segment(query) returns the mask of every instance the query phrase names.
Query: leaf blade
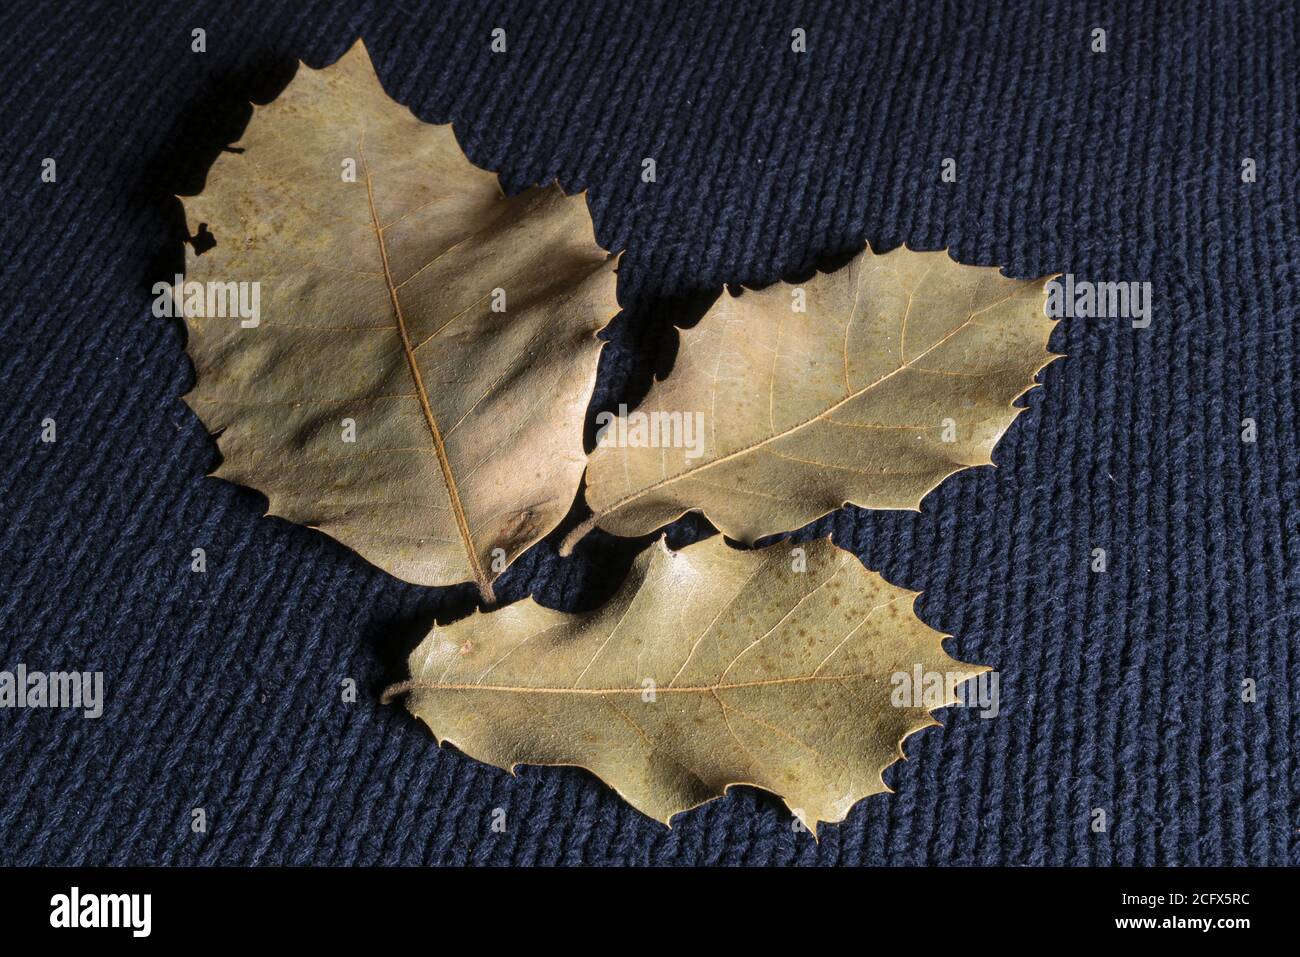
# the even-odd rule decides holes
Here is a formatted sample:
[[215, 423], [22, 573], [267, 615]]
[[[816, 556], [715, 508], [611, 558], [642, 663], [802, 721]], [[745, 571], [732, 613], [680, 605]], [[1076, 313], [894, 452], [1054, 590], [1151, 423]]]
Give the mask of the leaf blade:
[[[880, 774], [901, 755], [902, 738], [935, 722], [928, 708], [954, 703], [957, 683], [986, 669], [957, 663], [942, 651], [940, 636], [909, 612], [916, 594], [894, 587], [826, 540], [805, 544], [807, 572], [792, 572], [788, 545], [740, 552], [716, 537], [672, 553], [661, 542], [639, 556], [626, 583], [608, 603], [592, 612], [571, 616], [526, 601], [435, 629], [410, 656], [411, 679], [384, 695], [407, 694], [407, 707], [436, 734], [475, 758], [510, 770], [519, 764], [576, 765], [592, 771], [638, 809], [662, 822], [741, 783], [776, 793], [814, 832], [818, 821], [839, 821], [860, 798], [887, 789]], [[941, 702], [894, 707], [890, 676], [916, 667], [945, 676]]]
[[[201, 196], [184, 199], [192, 234], [208, 223], [218, 245], [203, 255], [187, 252], [187, 278], [199, 283], [260, 282], [266, 320], [253, 330], [221, 317], [186, 315], [197, 384], [186, 400], [217, 438], [224, 460], [215, 475], [262, 490], [273, 513], [326, 532], [390, 573], [421, 584], [443, 585], [471, 579], [490, 597], [492, 578], [567, 514], [583, 469], [582, 427], [602, 344], [594, 335], [616, 314], [615, 264], [596, 241], [584, 199], [550, 186], [503, 198], [495, 177], [467, 162], [449, 126], [429, 126], [394, 104], [383, 91], [361, 43], [335, 64], [319, 71], [304, 67], [274, 103], [256, 109], [237, 153], [222, 153]], [[341, 419], [357, 422], [355, 446], [338, 443]], [[498, 287], [508, 292], [507, 314], [493, 313], [489, 302]], [[339, 174], [348, 160], [356, 164], [356, 183]]]
[[[685, 448], [630, 447], [599, 443], [588, 458], [587, 501], [594, 515], [565, 539], [565, 553], [594, 525], [623, 537], [647, 534], [692, 510], [700, 510], [725, 534], [742, 543], [799, 528], [847, 503], [869, 508], [917, 509], [923, 496], [961, 468], [991, 463], [991, 449], [1022, 410], [1011, 403], [1035, 385], [1034, 376], [1056, 357], [1045, 349], [1054, 323], [1043, 315], [1045, 280], [1012, 280], [993, 269], [958, 265], [941, 252], [916, 252], [903, 248], [878, 257], [868, 248], [843, 269], [805, 282], [808, 314], [792, 313], [792, 285], [778, 284], [737, 297], [724, 293], [695, 328], [681, 330], [677, 366], [629, 417], [700, 416], [705, 441], [694, 462]], [[945, 418], [959, 427], [954, 442], [942, 441]]]

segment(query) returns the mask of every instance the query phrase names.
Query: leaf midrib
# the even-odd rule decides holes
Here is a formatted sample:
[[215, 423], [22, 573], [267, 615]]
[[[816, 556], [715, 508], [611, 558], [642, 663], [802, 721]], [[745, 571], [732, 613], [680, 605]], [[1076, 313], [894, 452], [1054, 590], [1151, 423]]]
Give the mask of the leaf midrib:
[[384, 227], [380, 222], [375, 205], [371, 173], [364, 152], [364, 132], [358, 144], [358, 153], [364, 169], [370, 217], [381, 255], [384, 279], [390, 295], [396, 326], [414, 383], [419, 402], [434, 443], [433, 448], [448, 492], [451, 507], [469, 562], [471, 574], [487, 602], [494, 601], [490, 580], [481, 565], [460, 497], [458, 486], [448, 457], [443, 436], [436, 420], [407, 329], [398, 293], [399, 284], [395, 283], [390, 266], [384, 236]]
[[[478, 691], [485, 692], [590, 695], [615, 694], [642, 694], [647, 690], [641, 686], [621, 688], [584, 688], [514, 685], [486, 685], [469, 683], [408, 681], [400, 684], [385, 694], [419, 690]], [[691, 686], [664, 686], [655, 688], [655, 694], [674, 693], [688, 693], [703, 694], [738, 689], [798, 683], [810, 681], [839, 681], [853, 679], [871, 679], [879, 676], [861, 673], [830, 675], [803, 675], [781, 678]]]

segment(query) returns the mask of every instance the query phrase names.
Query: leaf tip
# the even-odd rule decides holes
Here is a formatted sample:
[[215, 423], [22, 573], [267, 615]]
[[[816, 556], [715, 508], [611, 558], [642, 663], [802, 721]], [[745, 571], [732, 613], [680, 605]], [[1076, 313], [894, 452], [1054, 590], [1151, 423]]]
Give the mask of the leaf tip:
[[348, 49], [333, 65], [341, 64], [354, 58], [368, 66], [373, 66], [373, 62], [365, 42], [360, 35]]

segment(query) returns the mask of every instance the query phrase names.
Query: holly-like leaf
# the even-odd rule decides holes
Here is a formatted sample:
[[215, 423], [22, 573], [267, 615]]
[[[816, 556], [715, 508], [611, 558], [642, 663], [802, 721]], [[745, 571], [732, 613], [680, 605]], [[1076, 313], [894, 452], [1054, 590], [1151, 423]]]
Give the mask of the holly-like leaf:
[[[596, 243], [586, 201], [551, 185], [505, 199], [495, 177], [466, 160], [449, 125], [426, 125], [385, 95], [362, 43], [332, 66], [318, 71], [303, 66], [278, 100], [256, 110], [237, 151], [220, 154], [202, 195], [183, 200], [192, 234], [205, 224], [217, 245], [203, 254], [188, 253], [184, 298], [197, 386], [185, 399], [217, 438], [224, 460], [215, 475], [265, 492], [272, 514], [325, 531], [393, 575], [428, 586], [474, 580], [489, 599], [492, 581], [515, 557], [554, 527], [571, 507], [585, 461], [581, 436], [601, 346], [595, 335], [616, 313], [614, 262]], [[203, 294], [231, 282], [257, 284], [261, 315], [222, 315]], [[197, 311], [192, 283], [202, 283]]]
[[593, 771], [639, 810], [663, 822], [742, 783], [776, 793], [809, 828], [842, 820], [860, 798], [887, 789], [880, 774], [901, 755], [902, 738], [935, 722], [928, 709], [955, 703], [957, 684], [987, 669], [955, 662], [941, 649], [942, 636], [914, 616], [915, 593], [894, 587], [827, 540], [741, 552], [717, 536], [675, 552], [660, 543], [639, 555], [626, 583], [604, 607], [581, 615], [543, 608], [530, 599], [434, 629], [409, 658], [411, 679], [388, 690], [384, 699], [400, 694], [440, 741], [450, 742], [474, 758], [508, 769], [520, 764], [577, 765]]
[[593, 525], [622, 536], [647, 535], [690, 510], [701, 510], [718, 529], [741, 543], [799, 528], [847, 503], [869, 508], [918, 509], [922, 498], [956, 470], [991, 462], [991, 450], [1021, 410], [1012, 402], [1033, 386], [1036, 373], [1056, 357], [1045, 349], [1054, 322], [1044, 315], [1046, 280], [1010, 280], [994, 268], [960, 265], [943, 252], [915, 252], [904, 247], [882, 256], [866, 250], [843, 268], [797, 287], [782, 283], [736, 296], [724, 293], [695, 327], [682, 331], [675, 367], [635, 411], [606, 425], [588, 462], [586, 499], [594, 515], [565, 539], [565, 552]]

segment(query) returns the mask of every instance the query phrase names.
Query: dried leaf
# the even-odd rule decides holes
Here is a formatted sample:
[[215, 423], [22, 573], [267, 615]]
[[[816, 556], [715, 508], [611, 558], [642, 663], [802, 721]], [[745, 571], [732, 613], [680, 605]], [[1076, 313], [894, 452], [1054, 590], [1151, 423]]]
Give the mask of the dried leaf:
[[188, 280], [202, 283], [259, 282], [261, 322], [248, 329], [239, 317], [188, 316], [190, 350], [198, 385], [185, 399], [214, 434], [225, 459], [215, 475], [265, 492], [272, 514], [325, 531], [393, 575], [424, 585], [444, 585], [472, 579], [489, 598], [491, 582], [510, 561], [554, 527], [571, 507], [584, 464], [582, 432], [601, 345], [594, 334], [616, 314], [614, 263], [596, 243], [584, 196], [566, 197], [556, 185], [504, 199], [495, 176], [468, 163], [449, 126], [425, 125], [384, 93], [360, 42], [335, 65], [318, 71], [303, 66], [276, 102], [256, 110], [239, 147], [217, 158], [202, 196], [184, 199], [191, 233], [206, 223], [217, 245], [201, 256], [188, 254]]
[[[618, 594], [595, 612], [567, 615], [527, 600], [434, 629], [409, 658], [411, 680], [388, 690], [384, 699], [406, 693], [408, 709], [428, 724], [440, 741], [449, 741], [474, 758], [511, 770], [518, 764], [577, 765], [595, 772], [635, 807], [662, 822], [743, 782], [776, 793], [814, 833], [818, 821], [839, 822], [861, 797], [887, 790], [880, 773], [902, 755], [902, 738], [935, 723], [927, 709], [956, 702], [955, 685], [987, 669], [960, 664], [943, 653], [942, 636], [913, 616], [914, 593], [892, 586], [828, 540], [806, 543], [802, 557], [786, 543], [759, 550], [737, 551], [717, 536], [673, 553], [661, 543], [643, 552]], [[935, 697], [894, 702], [900, 675], [913, 676], [925, 674]]]
[[[635, 411], [605, 429], [588, 462], [586, 498], [594, 515], [565, 539], [565, 553], [593, 525], [623, 537], [647, 534], [696, 508], [731, 539], [746, 542], [798, 528], [848, 503], [870, 508], [916, 509], [927, 493], [960, 468], [991, 463], [991, 450], [1021, 410], [1012, 402], [1033, 386], [1035, 374], [1055, 357], [1045, 349], [1054, 322], [1044, 316], [1046, 280], [1009, 280], [995, 269], [956, 264], [945, 252], [918, 252], [903, 248], [878, 257], [868, 248], [845, 267], [796, 287], [783, 283], [735, 296], [724, 293], [694, 329], [683, 329], [675, 367]], [[805, 295], [807, 312], [796, 311]]]

